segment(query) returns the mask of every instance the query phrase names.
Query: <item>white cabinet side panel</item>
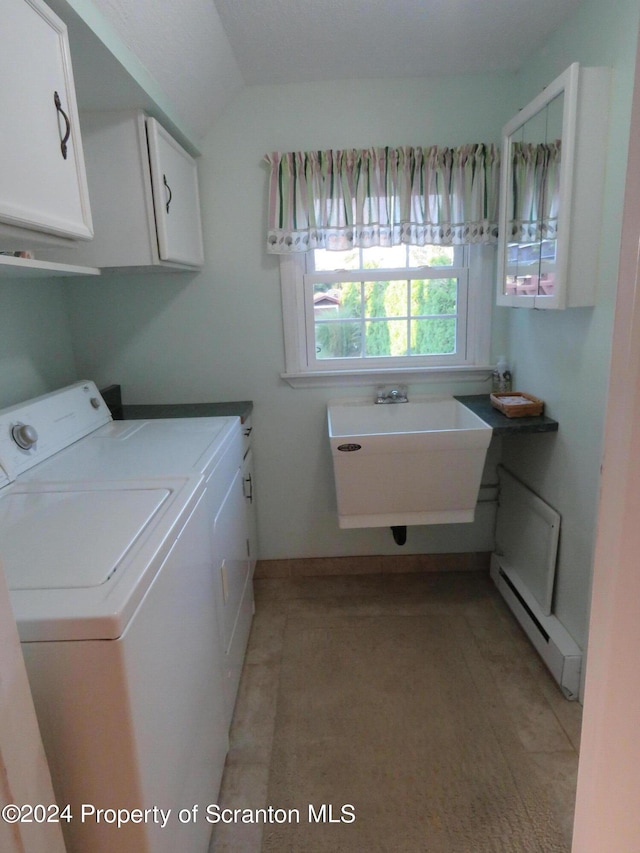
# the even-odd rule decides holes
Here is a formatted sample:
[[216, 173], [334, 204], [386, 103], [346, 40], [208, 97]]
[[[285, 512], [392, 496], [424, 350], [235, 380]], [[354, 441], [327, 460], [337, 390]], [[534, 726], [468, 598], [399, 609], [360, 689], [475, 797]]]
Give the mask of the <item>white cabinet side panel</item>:
[[141, 114], [129, 112], [99, 113], [88, 112], [81, 115], [81, 121], [95, 229], [95, 239], [89, 244], [79, 247], [73, 256], [77, 262], [99, 267], [149, 265], [158, 264], [155, 226], [149, 188], [149, 170], [144, 131], [144, 119]]

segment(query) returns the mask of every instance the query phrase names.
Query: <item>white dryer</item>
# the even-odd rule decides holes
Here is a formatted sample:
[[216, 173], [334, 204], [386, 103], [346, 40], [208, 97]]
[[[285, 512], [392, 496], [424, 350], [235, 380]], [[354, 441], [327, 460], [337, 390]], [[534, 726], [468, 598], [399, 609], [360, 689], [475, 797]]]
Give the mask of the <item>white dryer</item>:
[[[225, 499], [242, 457], [234, 454], [234, 419], [210, 425], [207, 444], [198, 432], [190, 446], [202, 448], [189, 466], [176, 448], [174, 420], [161, 440], [159, 428], [145, 431], [143, 422], [114, 424], [94, 384], [86, 382], [0, 412], [0, 560], [5, 567], [35, 703], [59, 806], [70, 804], [71, 819], [61, 822], [69, 851], [80, 853], [206, 851], [211, 828], [204, 817], [206, 805], [216, 799], [227, 747], [228, 703], [224, 701], [225, 631], [220, 618], [221, 578], [212, 547], [214, 490], [206, 485], [215, 472]], [[137, 467], [127, 455], [136, 443], [141, 454]], [[180, 810], [192, 810], [193, 820], [180, 820]], [[155, 468], [153, 458], [165, 460]]]

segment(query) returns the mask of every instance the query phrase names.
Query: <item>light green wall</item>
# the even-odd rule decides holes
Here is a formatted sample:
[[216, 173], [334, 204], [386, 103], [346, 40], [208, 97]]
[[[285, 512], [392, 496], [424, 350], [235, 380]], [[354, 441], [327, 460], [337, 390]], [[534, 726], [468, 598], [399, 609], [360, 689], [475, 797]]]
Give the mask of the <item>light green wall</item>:
[[[609, 64], [615, 71], [599, 301], [597, 307], [554, 314], [495, 309], [493, 357], [505, 349], [507, 338], [517, 383], [543, 397], [562, 426], [558, 435], [503, 441], [504, 459], [564, 515], [556, 607], [564, 623], [579, 642], [584, 642], [596, 506], [630, 104], [640, 0], [584, 0], [577, 12], [519, 75], [252, 87], [243, 91], [226, 110], [206, 140], [200, 164], [207, 265], [200, 274], [115, 275], [88, 282], [0, 283], [0, 406], [82, 378], [122, 383], [126, 400], [142, 402], [254, 399], [259, 517], [262, 554], [265, 558], [396, 552], [388, 530], [341, 531], [337, 528], [331, 464], [325, 430], [325, 400], [348, 392], [333, 389], [293, 390], [278, 377], [284, 368], [278, 261], [264, 252], [267, 174], [261, 157], [270, 150], [402, 144], [446, 144], [498, 140], [502, 124], [569, 63]], [[483, 506], [474, 525], [412, 528], [404, 552], [484, 550], [492, 546], [493, 511]], [[487, 389], [474, 384], [412, 385], [412, 392], [470, 393]], [[372, 393], [372, 384], [347, 393]], [[67, 303], [72, 333], [63, 309]]]
[[47, 392], [54, 388], [73, 382], [77, 378], [64, 293], [64, 284], [58, 280], [40, 280], [36, 282], [20, 279], [0, 278], [0, 408]]
[[[328, 398], [345, 393], [343, 388], [293, 389], [280, 379], [284, 361], [278, 258], [265, 253], [267, 170], [262, 157], [269, 151], [355, 146], [417, 144], [453, 144], [499, 140], [499, 130], [514, 102], [512, 76], [498, 77], [356, 82], [248, 88], [232, 103], [205, 142], [200, 169], [207, 267], [198, 275], [136, 275], [103, 282], [97, 287], [72, 286], [71, 309], [79, 371], [102, 382], [121, 382], [128, 401], [252, 399], [255, 404], [257, 490], [261, 555], [266, 558], [388, 553], [398, 549], [388, 529], [339, 531], [324, 408]], [[492, 543], [493, 507], [482, 507], [474, 525], [411, 528], [405, 552], [489, 550]], [[442, 384], [430, 389], [440, 392], [473, 392], [478, 386]], [[350, 388], [348, 394], [374, 394], [373, 381], [362, 388]], [[415, 384], [412, 391], [428, 390]]]
[[613, 68], [610, 136], [596, 308], [572, 309], [562, 312], [501, 310], [508, 315], [510, 359], [518, 388], [538, 395], [546, 400], [547, 412], [561, 424], [557, 436], [537, 442], [514, 438], [503, 442], [503, 461], [562, 514], [562, 522], [555, 604], [557, 615], [581, 646], [586, 639], [593, 550], [596, 522], [603, 430], [613, 316], [632, 89], [639, 15], [637, 0], [622, 0], [614, 5], [585, 0], [575, 15], [549, 42], [545, 50], [518, 75], [523, 104], [575, 60], [586, 66], [604, 65]]

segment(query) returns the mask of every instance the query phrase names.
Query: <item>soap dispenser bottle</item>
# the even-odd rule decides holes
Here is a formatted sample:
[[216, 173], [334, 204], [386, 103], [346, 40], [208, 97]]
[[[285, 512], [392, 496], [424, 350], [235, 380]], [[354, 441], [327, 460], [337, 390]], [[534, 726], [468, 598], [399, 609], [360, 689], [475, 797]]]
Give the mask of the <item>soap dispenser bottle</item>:
[[496, 366], [492, 373], [492, 393], [510, 393], [512, 389], [511, 376], [511, 372], [509, 371], [505, 356], [500, 356]]

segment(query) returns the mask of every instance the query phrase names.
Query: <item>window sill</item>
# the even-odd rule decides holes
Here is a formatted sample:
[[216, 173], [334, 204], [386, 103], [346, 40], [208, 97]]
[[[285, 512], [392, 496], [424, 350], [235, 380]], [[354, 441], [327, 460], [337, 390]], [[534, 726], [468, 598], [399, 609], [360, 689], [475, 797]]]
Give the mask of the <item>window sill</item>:
[[493, 368], [489, 366], [411, 368], [382, 370], [378, 369], [344, 371], [319, 371], [299, 373], [283, 373], [279, 375], [292, 387], [300, 388], [365, 385], [371, 383], [402, 382], [422, 381], [429, 382], [445, 382], [486, 381], [490, 378]]

